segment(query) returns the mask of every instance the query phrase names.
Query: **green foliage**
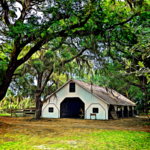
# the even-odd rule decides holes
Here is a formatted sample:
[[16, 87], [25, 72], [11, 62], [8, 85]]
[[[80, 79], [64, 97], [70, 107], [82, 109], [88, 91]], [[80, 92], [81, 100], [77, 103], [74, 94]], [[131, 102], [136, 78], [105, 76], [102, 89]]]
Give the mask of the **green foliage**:
[[[146, 116], [146, 113], [142, 112], [144, 113], [140, 113], [139, 116]], [[150, 123], [145, 123], [145, 125], [150, 125]], [[150, 115], [150, 113], [147, 114]]]
[[[19, 89], [20, 93], [35, 93], [36, 86], [33, 84], [34, 78], [38, 74], [43, 75], [42, 86], [46, 77], [46, 76], [53, 67], [54, 73], [57, 77], [62, 73], [69, 75], [74, 75], [78, 78], [85, 80], [90, 81], [90, 68], [85, 58], [91, 60], [97, 59], [103, 71], [96, 71], [94, 75], [93, 82], [102, 86], [107, 86], [121, 92], [125, 95], [126, 91], [128, 91], [131, 98], [141, 97], [141, 90], [130, 86], [126, 80], [133, 81], [133, 84], [140, 84], [141, 79], [140, 77], [143, 73], [147, 79], [147, 85], [150, 81], [149, 68], [149, 33], [150, 31], [148, 27], [150, 21], [149, 5], [150, 4], [147, 0], [140, 4], [139, 3], [132, 7], [133, 3], [130, 5], [126, 5], [127, 1], [122, 2], [113, 0], [97, 1], [82, 1], [85, 5], [81, 8], [81, 2], [74, 3], [74, 1], [66, 0], [68, 1], [57, 1], [56, 5], [51, 7], [49, 3], [46, 5], [45, 1], [34, 4], [43, 14], [41, 23], [38, 22], [38, 16], [25, 9], [28, 17], [27, 21], [20, 20], [16, 20], [14, 25], [7, 26], [4, 17], [1, 23], [6, 27], [2, 29], [2, 36], [6, 37], [11, 43], [7, 41], [2, 46], [2, 51], [0, 51], [0, 85], [4, 82], [4, 78], [7, 78], [6, 71], [14, 65], [18, 65], [20, 59], [27, 61], [32, 53], [32, 60], [25, 63], [27, 64], [15, 70], [15, 73], [20, 73], [23, 77], [14, 76], [13, 78], [16, 78], [16, 88]], [[80, 52], [84, 48], [88, 49], [91, 54], [83, 58], [76, 59], [74, 62], [64, 65], [64, 62], [69, 60]], [[69, 46], [73, 43], [69, 42], [60, 47], [59, 46], [65, 36], [66, 39], [79, 38], [78, 46]], [[134, 75], [130, 75], [127, 77], [124, 75], [132, 71], [131, 68], [135, 68]], [[8, 17], [10, 16], [15, 17], [15, 12], [10, 9]], [[16, 64], [13, 64], [8, 67], [9, 62], [16, 59]], [[90, 17], [85, 21], [86, 17], [90, 14]], [[125, 65], [122, 65], [123, 59], [125, 60]], [[14, 54], [15, 54], [19, 57], [13, 58]], [[26, 74], [27, 71], [32, 77]], [[32, 50], [37, 53], [33, 54]], [[44, 51], [44, 53], [42, 49], [48, 49]], [[59, 78], [55, 78], [56, 81]]]
[[49, 50], [50, 51], [45, 51], [47, 52], [43, 55], [47, 58], [49, 58], [49, 59], [54, 57], [54, 56], [53, 52]]
[[14, 12], [16, 11], [9, 10], [9, 12], [12, 18], [17, 17], [16, 13]]
[[120, 69], [123, 69], [123, 66], [119, 63], [116, 62], [112, 63], [107, 63], [107, 69], [104, 68], [100, 70], [96, 70], [92, 79], [93, 84], [109, 88], [113, 89], [127, 97], [128, 96], [129, 96], [128, 98], [132, 100], [136, 103], [138, 104], [140, 98], [140, 101], [143, 97], [143, 96], [142, 92], [140, 88], [132, 85], [132, 83], [136, 85], [138, 83], [139, 83], [138, 79], [137, 79], [133, 76], [132, 75], [128, 76], [124, 76], [121, 74], [119, 72]]
[[1, 61], [0, 59], [0, 85], [1, 85], [4, 78], [6, 74], [7, 66], [8, 68], [8, 62], [5, 61]]
[[144, 66], [143, 62], [139, 61], [138, 64], [141, 68], [144, 68]]
[[43, 66], [44, 68], [43, 63], [42, 61], [33, 61], [33, 63], [34, 69], [35, 67], [38, 72], [43, 72]]
[[[144, 123], [144, 125], [146, 125], [150, 126], [150, 123]], [[149, 114], [150, 116], [150, 113]]]
[[65, 51], [62, 53], [61, 54], [62, 58], [64, 58], [68, 60], [72, 57], [71, 56], [69, 52]]
[[130, 97], [135, 101], [138, 99], [142, 99], [143, 98], [143, 94], [140, 88], [135, 86], [130, 86], [130, 88], [128, 90]]

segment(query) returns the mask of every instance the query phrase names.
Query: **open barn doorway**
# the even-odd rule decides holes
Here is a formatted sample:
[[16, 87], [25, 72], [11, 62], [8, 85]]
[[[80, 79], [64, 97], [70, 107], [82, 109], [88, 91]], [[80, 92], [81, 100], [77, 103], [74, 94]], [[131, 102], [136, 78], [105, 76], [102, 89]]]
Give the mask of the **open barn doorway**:
[[124, 106], [124, 117], [128, 117], [128, 111], [127, 106]]
[[112, 105], [109, 106], [108, 115], [108, 119], [113, 119], [112, 114], [111, 116], [111, 111], [115, 111], [114, 106]]
[[[66, 98], [61, 102], [60, 107], [60, 118], [80, 118], [80, 113], [81, 115], [80, 109], [82, 109], [84, 113], [85, 108], [85, 104], [84, 103], [81, 99], [77, 97], [72, 97], [74, 98]], [[81, 117], [84, 118], [84, 117], [85, 116]]]

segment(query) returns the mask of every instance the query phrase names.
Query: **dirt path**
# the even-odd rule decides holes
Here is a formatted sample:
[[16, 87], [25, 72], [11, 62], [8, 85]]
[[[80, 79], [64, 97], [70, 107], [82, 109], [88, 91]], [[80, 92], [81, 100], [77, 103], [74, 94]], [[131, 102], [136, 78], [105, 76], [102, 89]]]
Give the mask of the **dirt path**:
[[21, 124], [15, 123], [11, 123], [11, 124], [19, 126], [32, 126], [47, 127], [61, 127], [76, 128], [81, 128], [96, 129], [100, 129], [115, 130], [122, 130], [137, 131], [141, 131], [150, 132], [150, 127], [145, 128], [147, 129], [140, 128], [142, 129], [138, 128], [127, 128], [123, 127], [125, 128], [115, 127], [116, 128], [108, 127], [103, 127], [91, 126], [85, 125], [87, 126], [83, 126], [79, 125], [81, 126], [73, 125], [50, 125], [36, 124], [24, 124], [26, 123]]
[[35, 120], [31, 118], [26, 118], [4, 117], [0, 117], [0, 123], [1, 121], [5, 123], [14, 125], [19, 126], [31, 126], [52, 128], [61, 128], [59, 127], [68, 128], [79, 128], [96, 129], [100, 129], [119, 130], [124, 130], [137, 131], [141, 131], [150, 132], [150, 126], [144, 125], [146, 123], [150, 123], [150, 122], [148, 119], [142, 118], [125, 118], [117, 120], [103, 120], [105, 121], [99, 120], [90, 120], [72, 119], [45, 119]]

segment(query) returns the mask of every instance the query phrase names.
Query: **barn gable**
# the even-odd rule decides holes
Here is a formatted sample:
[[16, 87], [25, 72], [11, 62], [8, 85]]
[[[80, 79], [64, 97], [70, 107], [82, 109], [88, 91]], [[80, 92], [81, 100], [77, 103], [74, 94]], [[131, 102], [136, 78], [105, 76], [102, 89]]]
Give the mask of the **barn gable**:
[[[103, 102], [105, 101], [99, 99], [96, 95], [93, 94], [85, 88], [73, 80], [70, 80], [67, 82], [61, 87], [52, 94], [47, 98], [47, 102], [44, 103], [42, 109], [42, 117], [55, 118], [60, 118], [66, 115], [66, 116], [72, 113], [73, 118], [74, 117], [78, 117], [73, 114], [77, 114], [79, 107], [82, 107], [84, 110], [84, 118], [89, 119], [90, 119], [90, 113], [94, 112], [93, 111], [93, 108], [94, 110], [98, 109], [97, 118], [104, 119], [108, 119], [108, 115], [107, 111], [108, 107], [107, 102]], [[53, 108], [53, 113], [51, 112], [49, 112], [49, 108]], [[73, 84], [71, 83], [74, 83], [75, 87], [75, 91], [73, 92]], [[70, 111], [67, 107], [67, 106], [70, 107]], [[76, 111], [75, 113], [75, 109], [76, 107]], [[72, 116], [67, 116], [70, 117]], [[70, 87], [71, 85], [72, 87]], [[66, 106], [66, 110], [65, 109]]]

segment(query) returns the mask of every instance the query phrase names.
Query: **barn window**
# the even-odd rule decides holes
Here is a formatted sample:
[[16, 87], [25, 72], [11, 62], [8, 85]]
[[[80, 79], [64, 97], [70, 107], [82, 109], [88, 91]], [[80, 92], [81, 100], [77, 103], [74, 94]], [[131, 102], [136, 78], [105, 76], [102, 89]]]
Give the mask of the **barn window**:
[[98, 113], [98, 108], [93, 108], [93, 113]]
[[70, 92], [75, 92], [75, 83], [70, 83], [69, 93]]
[[53, 112], [53, 110], [54, 112], [53, 107], [49, 107], [49, 112]]

